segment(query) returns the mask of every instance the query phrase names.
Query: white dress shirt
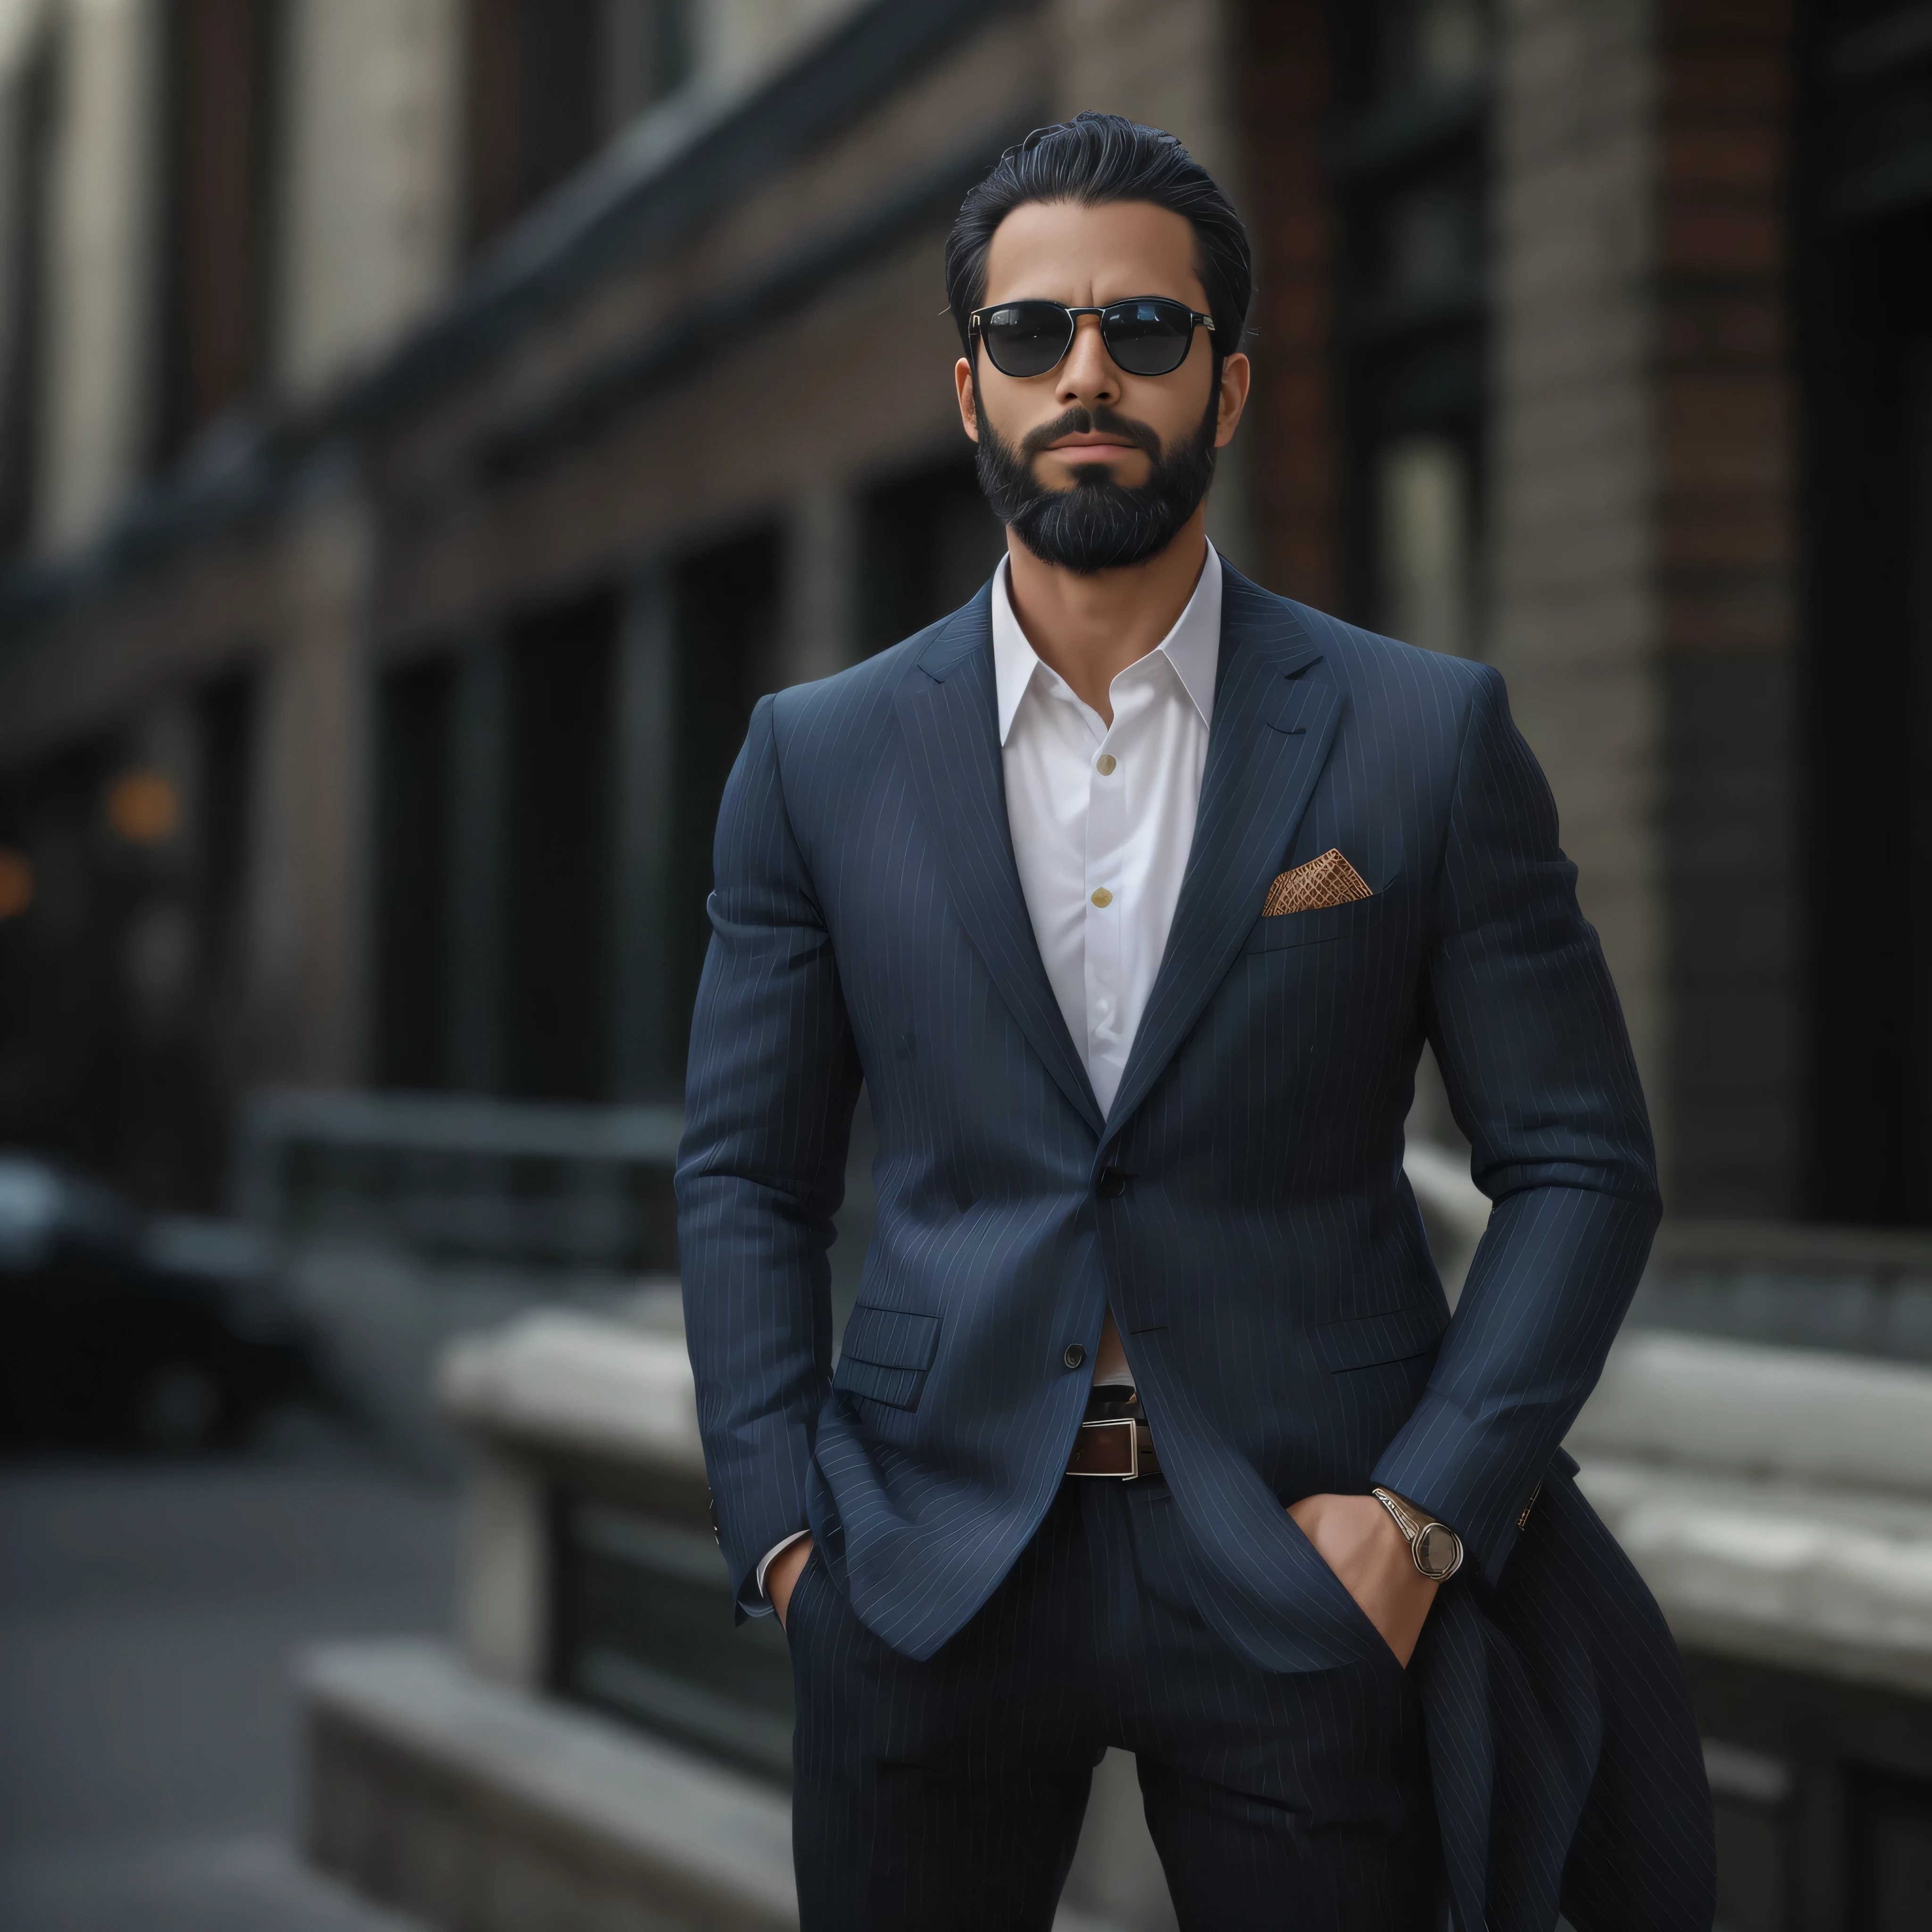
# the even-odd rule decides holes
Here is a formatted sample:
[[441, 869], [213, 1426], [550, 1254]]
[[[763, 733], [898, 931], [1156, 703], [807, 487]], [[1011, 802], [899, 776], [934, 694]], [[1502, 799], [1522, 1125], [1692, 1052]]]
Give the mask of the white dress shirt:
[[1019, 879], [1046, 970], [1103, 1114], [1110, 1109], [1163, 954], [1191, 848], [1208, 743], [1220, 642], [1222, 572], [1211, 544], [1192, 598], [1159, 646], [1119, 673], [1110, 684], [1111, 726], [1033, 651], [1012, 608], [1008, 560], [1000, 562], [992, 585], [992, 632], [1008, 814]]
[[[1209, 738], [1220, 650], [1222, 584], [1220, 561], [1211, 544], [1192, 598], [1160, 645], [1116, 675], [1109, 688], [1111, 726], [1033, 650], [1012, 607], [1009, 559], [1002, 559], [993, 578], [991, 614], [998, 721], [1010, 826], [1020, 883], [1047, 975], [1103, 1114], [1110, 1109], [1166, 948], [1194, 833]], [[1095, 1360], [1094, 1382], [1130, 1383], [1132, 1377], [1110, 1319]], [[772, 1547], [758, 1566], [758, 1592], [772, 1558], [808, 1532], [800, 1531]]]

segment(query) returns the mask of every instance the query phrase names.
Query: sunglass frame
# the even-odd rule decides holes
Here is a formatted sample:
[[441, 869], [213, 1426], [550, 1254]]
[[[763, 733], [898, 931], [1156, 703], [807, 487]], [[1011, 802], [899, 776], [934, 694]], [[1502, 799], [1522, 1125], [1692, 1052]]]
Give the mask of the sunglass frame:
[[[1174, 298], [1149, 296], [1126, 298], [1101, 307], [1074, 307], [1039, 298], [1022, 298], [986, 305], [969, 313], [969, 338], [982, 345], [994, 368], [1014, 380], [1034, 380], [1058, 368], [1074, 346], [1078, 318], [1089, 314], [1100, 318], [1102, 340], [1111, 359], [1126, 374], [1154, 380], [1175, 372], [1184, 364], [1190, 354], [1194, 328], [1204, 326], [1212, 338], [1216, 325], [1210, 315], [1192, 310]], [[1108, 338], [1106, 318], [1112, 310], [1126, 309], [1138, 304], [1152, 304], [1185, 315], [1190, 326], [1176, 360], [1165, 370], [1136, 371], [1120, 362]], [[1035, 306], [1057, 310], [1066, 318], [1066, 337], [1057, 356], [1042, 368], [1028, 374], [1018, 374], [1000, 364], [983, 326], [983, 319], [1001, 310]]]

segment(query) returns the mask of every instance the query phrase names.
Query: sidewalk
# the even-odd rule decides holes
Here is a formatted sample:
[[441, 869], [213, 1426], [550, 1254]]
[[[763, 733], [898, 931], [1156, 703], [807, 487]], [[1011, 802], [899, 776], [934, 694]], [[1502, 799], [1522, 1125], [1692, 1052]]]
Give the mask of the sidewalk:
[[448, 1622], [454, 1510], [448, 1492], [404, 1483], [318, 1425], [294, 1423], [249, 1456], [220, 1462], [0, 1465], [0, 1923], [13, 1932], [399, 1932], [403, 1924], [310, 1872], [296, 1850], [300, 1756], [291, 1658], [316, 1639], [444, 1628]]

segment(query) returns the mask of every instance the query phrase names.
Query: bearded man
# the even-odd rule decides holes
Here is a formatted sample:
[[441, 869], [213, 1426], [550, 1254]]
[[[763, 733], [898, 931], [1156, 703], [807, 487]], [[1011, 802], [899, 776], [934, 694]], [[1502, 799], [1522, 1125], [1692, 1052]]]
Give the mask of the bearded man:
[[[1713, 1887], [1709, 1800], [1681, 1666], [1655, 1605], [1576, 1489], [1560, 1442], [1595, 1379], [1643, 1264], [1660, 1209], [1646, 1114], [1616, 994], [1558, 844], [1553, 802], [1491, 670], [1372, 636], [1254, 586], [1208, 543], [1204, 499], [1248, 396], [1249, 246], [1227, 197], [1171, 136], [1087, 114], [1011, 149], [964, 203], [946, 250], [960, 413], [1010, 554], [965, 608], [844, 674], [760, 701], [723, 802], [678, 1183], [688, 1329], [717, 1521], [742, 1615], [784, 1620], [796, 1684], [794, 1850], [806, 1932], [1049, 1927], [1099, 1756], [1112, 1744], [1136, 1753], [1148, 1821], [1184, 1927], [1440, 1932], [1446, 1900], [1462, 1931], [1548, 1932], [1561, 1906], [1582, 1932], [1709, 1927]], [[1404, 1125], [1423, 1043], [1432, 1044], [1494, 1214], [1452, 1318], [1402, 1170]], [[879, 1132], [877, 1229], [834, 1369], [826, 1258], [861, 1082]]]

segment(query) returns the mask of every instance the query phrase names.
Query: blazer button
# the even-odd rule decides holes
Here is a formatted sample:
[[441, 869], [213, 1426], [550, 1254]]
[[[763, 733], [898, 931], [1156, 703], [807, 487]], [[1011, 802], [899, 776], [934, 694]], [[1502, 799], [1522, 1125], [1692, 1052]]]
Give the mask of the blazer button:
[[1102, 1199], [1116, 1199], [1124, 1196], [1126, 1190], [1128, 1178], [1125, 1172], [1118, 1168], [1110, 1167], [1102, 1170], [1097, 1183], [1096, 1193]]
[[1086, 1358], [1085, 1351], [1081, 1344], [1070, 1344], [1065, 1350], [1063, 1357], [1064, 1364], [1069, 1370], [1076, 1370], [1082, 1366]]

